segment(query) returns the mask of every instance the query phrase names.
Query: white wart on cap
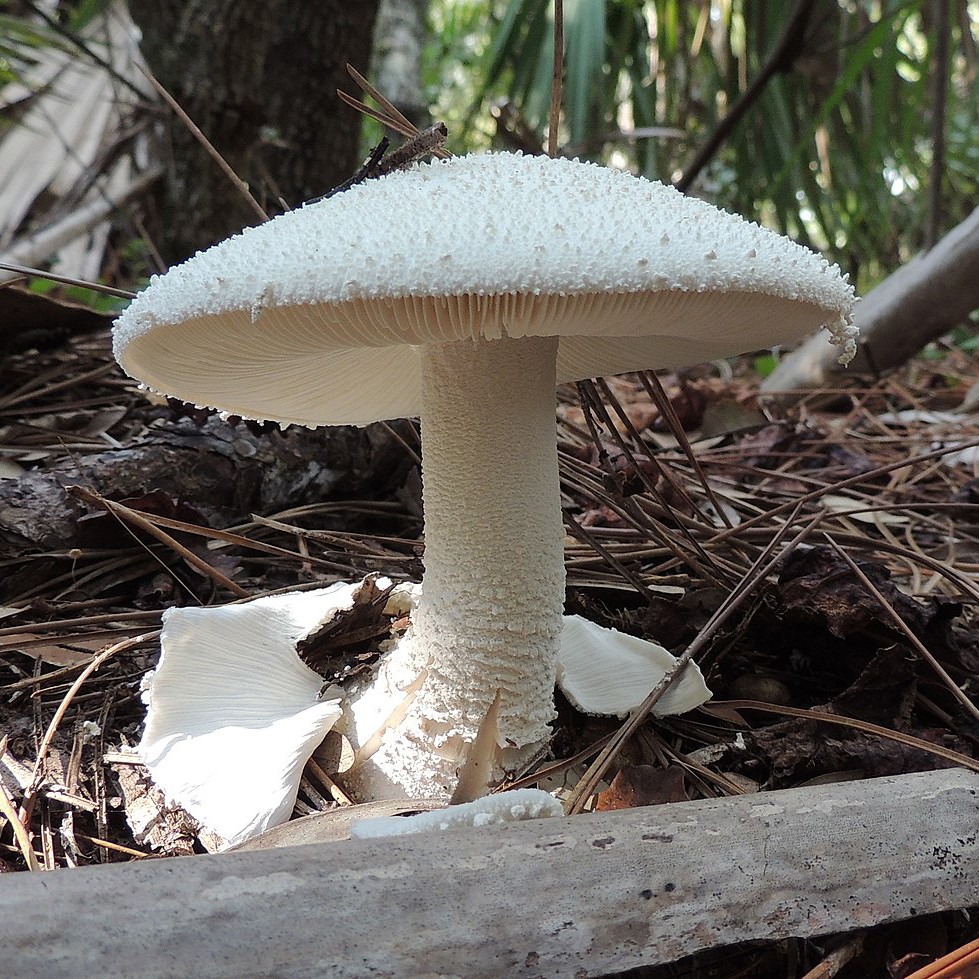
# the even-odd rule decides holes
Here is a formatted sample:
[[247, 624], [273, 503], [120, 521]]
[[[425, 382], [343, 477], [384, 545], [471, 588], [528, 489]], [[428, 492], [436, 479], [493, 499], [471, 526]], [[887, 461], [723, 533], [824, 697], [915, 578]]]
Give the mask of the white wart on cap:
[[422, 424], [426, 547], [423, 592], [408, 636], [383, 663], [369, 716], [358, 716], [356, 729], [386, 731], [362, 773], [365, 794], [447, 797], [482, 720], [496, 701], [500, 770], [518, 766], [548, 738], [564, 597], [563, 534], [555, 432], [556, 382], [628, 370], [690, 364], [791, 340], [825, 324], [845, 353], [853, 350], [852, 290], [836, 267], [795, 243], [669, 188], [591, 164], [500, 154], [450, 159], [372, 180], [224, 242], [152, 282], [121, 317], [115, 329], [115, 353], [125, 369], [154, 390], [242, 415], [311, 425], [357, 423], [420, 413]]

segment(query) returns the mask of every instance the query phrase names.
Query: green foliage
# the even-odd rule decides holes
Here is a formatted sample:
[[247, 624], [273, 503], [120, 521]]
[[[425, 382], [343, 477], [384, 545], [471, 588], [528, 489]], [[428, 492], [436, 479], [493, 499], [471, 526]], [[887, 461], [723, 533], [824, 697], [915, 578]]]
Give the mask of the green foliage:
[[34, 61], [33, 53], [39, 49], [58, 43], [49, 30], [23, 18], [7, 14], [6, 10], [9, 5], [5, 0], [0, 0], [0, 88], [19, 79], [25, 67]]
[[753, 367], [756, 374], [760, 379], [764, 379], [774, 372], [779, 363], [779, 359], [775, 354], [770, 353], [756, 356], [753, 360]]
[[951, 344], [965, 353], [974, 354], [979, 350], [979, 335], [974, 326], [958, 326], [951, 334]]
[[46, 296], [53, 295], [63, 300], [81, 305], [100, 313], [119, 313], [129, 304], [128, 300], [93, 289], [80, 286], [66, 286], [52, 279], [38, 277], [30, 279], [29, 290], [33, 293]]
[[[35, 61], [34, 54], [41, 48], [58, 48], [68, 51], [75, 51], [74, 47], [57, 28], [58, 22], [48, 14], [47, 22], [40, 18], [7, 13], [12, 4], [7, 0], [0, 0], [0, 87], [19, 80], [25, 68]], [[65, 19], [65, 26], [69, 32], [78, 32], [94, 17], [104, 12], [111, 4], [111, 0], [81, 0], [76, 4], [64, 4], [60, 13]]]
[[[924, 239], [933, 140], [935, 5], [919, 0], [814, 0], [804, 33], [693, 184], [692, 191], [826, 251], [856, 276], [864, 290], [919, 250]], [[799, 4], [766, 0], [565, 0], [565, 79], [561, 141], [569, 153], [625, 166], [660, 180], [676, 180], [713, 131], [764, 68], [790, 24]], [[538, 147], [544, 142], [551, 94], [552, 0], [434, 0], [432, 14], [436, 44], [426, 78], [438, 116], [449, 123], [455, 149], [509, 144], [493, 120], [492, 107], [508, 99]], [[976, 0], [951, 0], [951, 83], [947, 94], [946, 151], [940, 232], [965, 218], [979, 192], [979, 144], [975, 137], [979, 99]]]

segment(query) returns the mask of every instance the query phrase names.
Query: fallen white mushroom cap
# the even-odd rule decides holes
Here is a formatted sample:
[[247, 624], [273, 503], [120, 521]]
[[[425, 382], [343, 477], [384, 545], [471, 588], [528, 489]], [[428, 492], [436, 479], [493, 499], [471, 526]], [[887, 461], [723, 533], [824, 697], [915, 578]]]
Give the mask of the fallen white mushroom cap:
[[[580, 616], [564, 616], [557, 676], [557, 685], [573, 704], [585, 713], [624, 716], [637, 707], [678, 661], [664, 646], [616, 630], [603, 627]], [[691, 662], [653, 708], [653, 715], [660, 716], [685, 713], [710, 699], [711, 693], [698, 666]]]
[[368, 839], [464, 828], [481, 828], [532, 819], [553, 817], [563, 815], [562, 803], [541, 789], [525, 788], [493, 794], [468, 803], [402, 817], [395, 816], [356, 820], [351, 825], [350, 833], [352, 838]]
[[451, 158], [365, 182], [327, 200], [292, 211], [226, 240], [151, 282], [116, 322], [113, 349], [124, 368], [153, 390], [251, 417], [312, 425], [357, 423], [419, 414], [421, 404], [422, 345], [462, 339], [560, 335], [556, 380], [563, 381], [633, 370], [688, 365], [785, 342], [825, 325], [845, 351], [852, 354], [856, 333], [850, 322], [854, 293], [839, 269], [811, 251], [777, 234], [666, 186], [592, 164], [504, 153]]
[[337, 584], [328, 588], [261, 598], [249, 603], [209, 608], [174, 608], [164, 613], [160, 665], [147, 678], [143, 695], [148, 714], [138, 752], [158, 787], [231, 846], [289, 818], [295, 803], [302, 771], [310, 756], [341, 715], [339, 699], [320, 700], [323, 678], [301, 661], [296, 651], [297, 643], [329, 622], [338, 610], [350, 608], [360, 584]]

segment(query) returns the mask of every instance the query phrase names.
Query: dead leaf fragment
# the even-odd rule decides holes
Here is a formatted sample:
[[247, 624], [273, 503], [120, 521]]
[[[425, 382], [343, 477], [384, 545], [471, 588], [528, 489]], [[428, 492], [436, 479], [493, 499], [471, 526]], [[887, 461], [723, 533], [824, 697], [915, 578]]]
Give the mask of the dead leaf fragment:
[[608, 789], [598, 794], [598, 800], [595, 808], [600, 811], [624, 809], [677, 802], [688, 801], [684, 783], [685, 773], [681, 767], [672, 765], [665, 769], [650, 765], [624, 765], [616, 775]]
[[[796, 550], [786, 560], [778, 580], [782, 600], [787, 608], [802, 614], [809, 621], [821, 621], [834, 637], [845, 638], [882, 622], [881, 604], [867, 590], [842, 559], [828, 547], [818, 546], [807, 550]], [[891, 581], [888, 570], [878, 562], [860, 560], [858, 566], [917, 635], [923, 635], [930, 624], [940, 613], [940, 605], [934, 602], [919, 602], [900, 591]]]

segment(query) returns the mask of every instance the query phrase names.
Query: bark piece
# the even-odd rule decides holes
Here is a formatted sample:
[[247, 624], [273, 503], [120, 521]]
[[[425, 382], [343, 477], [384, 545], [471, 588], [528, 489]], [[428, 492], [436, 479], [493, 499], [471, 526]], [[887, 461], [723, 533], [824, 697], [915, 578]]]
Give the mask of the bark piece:
[[188, 501], [203, 511], [216, 526], [223, 526], [250, 512], [268, 513], [277, 509], [325, 500], [336, 494], [378, 493], [396, 484], [406, 457], [392, 436], [378, 426], [368, 429], [336, 428], [308, 431], [297, 429], [259, 434], [245, 425], [235, 427], [214, 416], [198, 426], [189, 419], [152, 428], [142, 442], [116, 450], [81, 456], [43, 471], [26, 472], [16, 480], [0, 481], [0, 556], [11, 558], [36, 550], [62, 550], [75, 545], [76, 520], [85, 512], [81, 504], [67, 496], [65, 487], [79, 483], [115, 500], [158, 489], [176, 499]]
[[8, 973], [22, 975], [274, 975], [278, 976], [459, 975], [593, 976], [676, 959], [696, 951], [742, 941], [827, 934], [974, 904], [979, 872], [979, 846], [975, 826], [979, 775], [961, 770], [946, 771], [525, 823], [488, 829], [146, 862], [0, 877], [4, 911], [0, 956]]

